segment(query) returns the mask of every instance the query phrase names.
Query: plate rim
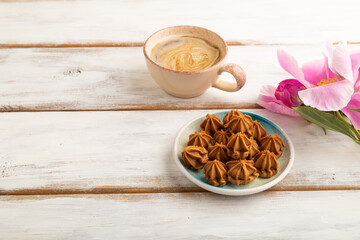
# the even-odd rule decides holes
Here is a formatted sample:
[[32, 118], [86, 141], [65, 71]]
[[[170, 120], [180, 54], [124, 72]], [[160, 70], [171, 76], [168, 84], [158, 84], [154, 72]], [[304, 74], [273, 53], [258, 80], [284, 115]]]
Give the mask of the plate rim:
[[[289, 162], [282, 173], [278, 177], [271, 181], [263, 185], [252, 188], [246, 189], [233, 189], [235, 190], [227, 189], [223, 189], [213, 186], [206, 184], [202, 182], [190, 175], [183, 165], [178, 157], [176, 149], [178, 140], [181, 134], [184, 130], [187, 127], [193, 122], [199, 119], [204, 117], [204, 114], [201, 114], [201, 116], [196, 117], [187, 122], [178, 132], [174, 140], [172, 152], [172, 156], [176, 164], [180, 170], [185, 176], [185, 177], [198, 186], [208, 191], [213, 192], [219, 194], [233, 196], [242, 196], [249, 195], [261, 192], [266, 190], [272, 187], [284, 179], [290, 171], [293, 165], [294, 159], [294, 149], [293, 144], [291, 140], [284, 130], [272, 121], [267, 118], [262, 116], [254, 113], [238, 110], [242, 113], [247, 114], [252, 114], [264, 119], [268, 121], [279, 129], [287, 140], [290, 150], [290, 157]], [[227, 112], [231, 110], [222, 110], [218, 111], [209, 112], [209, 114], [214, 114], [218, 113]]]

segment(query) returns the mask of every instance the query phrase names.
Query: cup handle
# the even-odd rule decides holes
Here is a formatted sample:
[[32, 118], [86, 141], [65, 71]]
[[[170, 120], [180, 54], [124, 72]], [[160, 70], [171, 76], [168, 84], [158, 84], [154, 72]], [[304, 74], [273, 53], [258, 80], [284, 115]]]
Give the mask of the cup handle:
[[240, 90], [244, 85], [246, 82], [246, 76], [244, 70], [239, 66], [235, 64], [231, 63], [226, 64], [220, 68], [219, 73], [220, 74], [223, 72], [227, 72], [233, 75], [236, 81], [236, 83], [229, 82], [220, 80], [215, 80], [217, 81], [212, 84], [212, 87], [214, 87], [224, 91], [233, 92]]

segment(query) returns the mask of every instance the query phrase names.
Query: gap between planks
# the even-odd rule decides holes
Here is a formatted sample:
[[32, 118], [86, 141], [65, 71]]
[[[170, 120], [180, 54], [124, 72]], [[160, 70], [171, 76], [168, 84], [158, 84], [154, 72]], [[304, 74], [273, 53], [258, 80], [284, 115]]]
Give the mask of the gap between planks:
[[[0, 0], [0, 3], [3, 2], [15, 3], [18, 2], [49, 2], [50, 0], [4, 0]], [[72, 0], [52, 0], [50, 1], [64, 1], [62, 2], [67, 1], [74, 1]]]
[[[93, 43], [28, 43], [24, 44], [10, 43], [0, 43], [0, 48], [67, 48], [90, 47], [142, 47], [144, 44], [144, 42], [95, 42]], [[281, 45], [279, 44], [268, 44], [250, 40], [251, 41], [226, 41], [229, 46], [236, 46], [257, 45]], [[300, 45], [298, 44], [288, 44], [291, 45]], [[285, 44], [280, 44], [283, 45]]]
[[[0, 196], [3, 195], [71, 195], [98, 194], [143, 194], [150, 193], [154, 194], [159, 193], [196, 193], [207, 192], [206, 190], [196, 187], [184, 187], [162, 188], [127, 188], [105, 187], [98, 187], [91, 189], [41, 189], [26, 189], [7, 191], [0, 190]], [[320, 186], [288, 186], [284, 187], [275, 187], [265, 191], [279, 192], [286, 191], [346, 191], [350, 190], [352, 191], [356, 191], [360, 190], [360, 186], [355, 187], [337, 186], [326, 187]]]
[[[12, 43], [0, 43], [0, 49], [3, 48], [74, 48], [85, 47], [89, 48], [106, 47], [142, 47], [144, 44], [144, 42], [105, 42], [83, 43], [73, 43], [28, 43], [24, 44]], [[257, 46], [255, 45], [262, 46], [295, 46], [293, 45], [299, 46], [303, 45], [306, 46], [311, 45], [315, 44], [293, 44], [291, 43], [287, 44], [281, 43], [283, 44], [277, 43], [263, 43], [258, 41], [252, 40], [248, 40], [246, 41], [226, 41], [229, 46]], [[349, 41], [348, 44], [360, 44], [360, 41]], [[334, 42], [335, 45], [340, 42]]]
[[147, 105], [143, 104], [137, 104], [131, 105], [127, 104], [123, 106], [119, 104], [119, 105], [112, 108], [102, 109], [67, 109], [72, 106], [64, 106], [63, 105], [64, 109], [54, 109], [54, 104], [44, 105], [39, 105], [35, 107], [8, 106], [0, 106], [0, 113], [13, 112], [65, 112], [88, 111], [147, 111], [170, 110], [207, 110], [230, 109], [264, 109], [256, 103], [239, 103], [239, 105], [226, 103], [222, 104], [216, 103], [214, 104], [210, 103], [207, 105], [201, 105], [197, 106], [194, 102], [193, 106], [186, 105], [182, 106], [171, 106], [164, 104], [151, 104]]

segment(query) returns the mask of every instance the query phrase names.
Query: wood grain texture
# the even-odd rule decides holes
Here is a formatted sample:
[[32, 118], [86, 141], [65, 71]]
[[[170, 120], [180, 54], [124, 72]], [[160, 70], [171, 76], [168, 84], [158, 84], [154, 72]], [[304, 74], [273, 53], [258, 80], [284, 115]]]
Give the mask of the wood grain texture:
[[106, 195], [28, 196], [0, 196], [1, 213], [0, 218], [0, 235], [5, 239], [37, 239], [177, 239], [309, 239], [346, 239], [353, 240], [358, 239], [360, 232], [360, 219], [357, 214], [360, 210], [358, 202], [360, 195], [360, 191], [325, 191], [321, 192], [267, 192], [246, 197], [228, 197], [207, 193], [156, 194]]
[[[173, 141], [177, 132], [185, 123], [194, 118], [209, 113], [204, 111], [152, 111], [74, 112], [0, 113], [0, 194], [7, 194], [115, 193], [158, 192], [202, 191], [184, 177], [177, 168], [171, 157]], [[295, 163], [289, 175], [272, 190], [303, 190], [360, 189], [359, 160], [360, 149], [357, 144], [345, 136], [331, 132], [325, 135], [320, 127], [306, 124], [303, 120], [277, 115], [264, 110], [248, 110], [271, 119], [287, 132], [295, 146]]]
[[152, 33], [167, 26], [188, 24], [202, 26], [213, 30], [229, 41], [238, 41], [244, 44], [294, 44], [317, 43], [323, 39], [328, 38], [335, 41], [344, 39], [357, 42], [360, 40], [360, 32], [355, 30], [353, 24], [360, 21], [356, 0], [350, 0], [343, 4], [322, 0], [318, 1], [306, 0], [296, 1], [278, 0], [272, 1], [270, 5], [267, 0], [251, 0], [241, 1], [231, 0], [224, 2], [203, 0], [197, 1], [187, 0], [169, 3], [165, 0], [149, 1], [145, 0], [135, 1], [97, 1], [46, 1], [0, 2], [0, 43], [4, 45], [10, 44], [37, 44], [41, 43], [52, 44], [100, 44], [128, 42], [142, 42]]
[[[148, 73], [141, 47], [127, 48], [67, 48], [55, 49], [51, 48], [31, 49], [0, 49], [0, 111], [36, 111], [59, 110], [113, 110], [136, 109], [203, 109], [226, 108], [257, 108], [256, 101], [261, 86], [268, 84], [276, 85], [281, 80], [292, 77], [282, 69], [277, 62], [276, 53], [277, 46], [234, 46], [229, 48], [228, 62], [232, 62], [241, 65], [247, 74], [247, 83], [243, 89], [235, 93], [227, 93], [217, 89], [211, 88], [202, 96], [191, 99], [180, 99], [168, 95], [159, 88]], [[321, 50], [319, 46], [279, 46], [294, 55], [302, 62], [321, 58]], [[220, 78], [230, 81], [234, 81], [230, 75], [225, 73]], [[352, 45], [351, 49], [360, 49], [360, 45]]]

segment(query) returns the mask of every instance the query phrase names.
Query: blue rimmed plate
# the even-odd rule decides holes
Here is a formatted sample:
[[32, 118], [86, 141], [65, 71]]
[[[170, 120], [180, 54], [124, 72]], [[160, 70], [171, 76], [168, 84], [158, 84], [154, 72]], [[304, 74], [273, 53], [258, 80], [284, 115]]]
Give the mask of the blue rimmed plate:
[[[283, 140], [285, 144], [284, 151], [278, 160], [279, 170], [277, 174], [270, 178], [258, 178], [246, 185], [235, 185], [228, 182], [224, 187], [216, 187], [211, 185], [206, 182], [205, 175], [203, 169], [199, 170], [189, 170], [183, 165], [181, 153], [186, 146], [190, 135], [196, 131], [200, 131], [200, 124], [205, 119], [205, 115], [195, 119], [186, 124], [179, 132], [176, 136], [173, 151], [173, 157], [181, 172], [191, 181], [202, 188], [215, 193], [226, 195], [238, 196], [254, 194], [265, 190], [280, 182], [289, 172], [294, 162], [294, 150], [293, 145], [289, 138], [283, 130], [270, 120], [256, 114], [247, 112], [241, 112], [251, 116], [253, 120], [260, 122], [267, 132], [267, 134], [278, 134]], [[213, 113], [221, 119], [222, 119], [228, 111], [222, 111]]]

